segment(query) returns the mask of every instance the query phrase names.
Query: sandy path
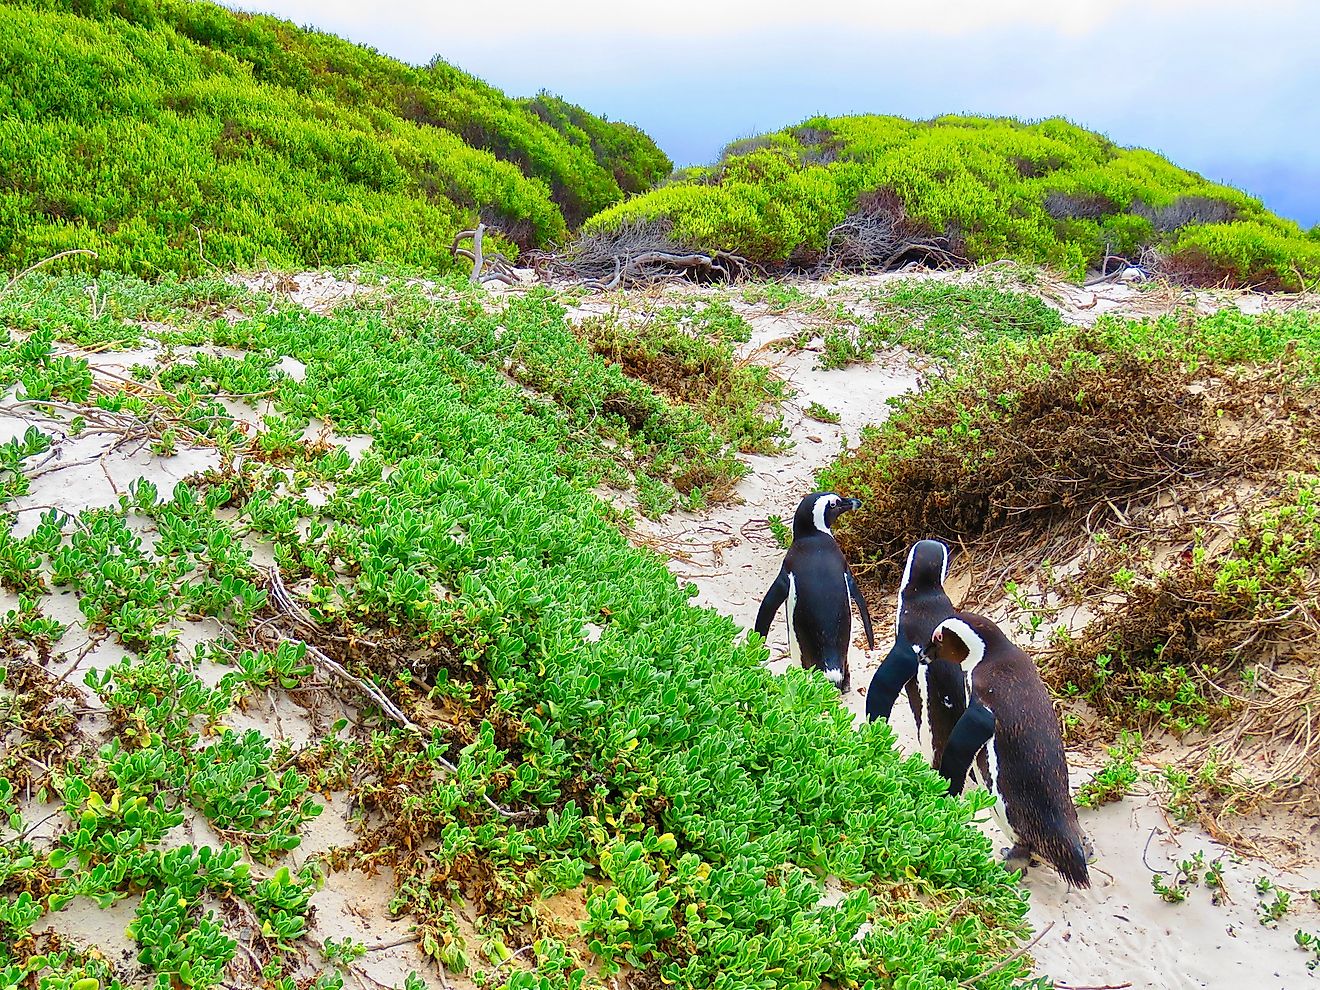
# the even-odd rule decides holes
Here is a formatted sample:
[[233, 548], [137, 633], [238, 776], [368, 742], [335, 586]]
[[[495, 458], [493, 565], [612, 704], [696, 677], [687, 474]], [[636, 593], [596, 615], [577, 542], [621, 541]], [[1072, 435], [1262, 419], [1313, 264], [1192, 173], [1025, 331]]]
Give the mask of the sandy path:
[[[1180, 828], [1162, 813], [1153, 793], [1142, 793], [1096, 810], [1080, 810], [1081, 822], [1097, 847], [1091, 891], [1072, 891], [1047, 867], [1033, 867], [1022, 879], [1030, 898], [1030, 920], [1040, 940], [1031, 948], [1038, 974], [1052, 978], [1059, 988], [1225, 987], [1274, 990], [1320, 985], [1293, 939], [1295, 930], [1320, 931], [1320, 912], [1307, 893], [1320, 885], [1320, 870], [1313, 863], [1300, 874], [1288, 874], [1262, 862], [1238, 860], [1197, 827]], [[772, 365], [799, 391], [785, 418], [797, 446], [784, 456], [746, 458], [752, 470], [736, 489], [743, 501], [698, 514], [678, 513], [657, 524], [642, 520], [637, 529], [671, 556], [671, 571], [698, 587], [697, 604], [724, 612], [749, 628], [763, 594], [777, 573], [783, 554], [764, 521], [771, 514], [789, 520], [801, 496], [815, 490], [814, 473], [837, 457], [843, 437], [855, 444], [861, 425], [885, 418], [885, 400], [916, 387], [919, 375], [910, 356], [895, 351], [868, 365], [830, 372], [815, 370], [816, 354], [804, 350], [786, 354], [763, 350], [756, 357]], [[1226, 900], [1213, 905], [1209, 888], [1196, 885], [1182, 904], [1168, 904], [1152, 891], [1151, 878], [1156, 871], [1171, 874], [1198, 850], [1208, 862], [1223, 856]], [[865, 651], [858, 621], [851, 658], [852, 687], [844, 702], [860, 722], [864, 718], [865, 688], [888, 648], [895, 603], [890, 596], [870, 603], [878, 634], [875, 654]], [[1291, 893], [1291, 910], [1275, 927], [1260, 924], [1255, 881], [1262, 875]], [[771, 670], [782, 671], [788, 663], [785, 619], [781, 610], [769, 636]], [[917, 752], [912, 714], [902, 702], [895, 709], [894, 728], [901, 747]], [[803, 417], [801, 409], [814, 401], [841, 415], [839, 427]], [[754, 344], [788, 332], [778, 319], [756, 319]], [[1070, 753], [1074, 788], [1096, 768], [1085, 756]], [[982, 827], [998, 848], [1006, 843], [986, 814]], [[957, 600], [956, 574], [949, 584]]]

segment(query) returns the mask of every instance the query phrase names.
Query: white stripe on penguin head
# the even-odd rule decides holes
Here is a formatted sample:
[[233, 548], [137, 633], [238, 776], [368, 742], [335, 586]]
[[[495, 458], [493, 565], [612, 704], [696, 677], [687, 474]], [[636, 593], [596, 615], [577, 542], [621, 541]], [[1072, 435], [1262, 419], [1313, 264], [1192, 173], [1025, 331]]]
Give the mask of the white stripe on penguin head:
[[941, 574], [940, 581], [942, 588], [946, 582], [949, 559], [949, 549], [947, 545], [940, 541], [936, 541], [941, 548], [942, 556]]
[[943, 621], [936, 630], [936, 634], [950, 633], [958, 637], [968, 650], [968, 656], [962, 665], [969, 678], [972, 671], [985, 657], [985, 642], [979, 634], [967, 623], [960, 619], [951, 617]]
[[916, 551], [919, 544], [914, 544], [910, 550], [907, 558], [899, 589], [900, 599], [903, 591], [906, 590], [909, 584]]
[[828, 507], [840, 500], [839, 496], [832, 494], [826, 494], [817, 499], [813, 509], [813, 517], [817, 530], [828, 534], [832, 531], [824, 519]]

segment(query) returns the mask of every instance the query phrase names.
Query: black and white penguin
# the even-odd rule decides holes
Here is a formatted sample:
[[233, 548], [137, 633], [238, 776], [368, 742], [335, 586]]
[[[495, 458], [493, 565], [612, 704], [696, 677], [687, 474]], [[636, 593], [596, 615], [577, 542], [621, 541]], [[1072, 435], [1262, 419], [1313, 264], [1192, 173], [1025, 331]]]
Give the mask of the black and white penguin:
[[994, 817], [1013, 844], [1007, 858], [1029, 860], [1032, 855], [1051, 864], [1072, 887], [1090, 887], [1086, 845], [1070, 793], [1064, 745], [1050, 698], [1033, 661], [1004, 635], [996, 624], [982, 615], [959, 612], [939, 623], [925, 651], [928, 657], [958, 664], [964, 670], [966, 711], [948, 738], [940, 768], [952, 794], [961, 793], [967, 775], [995, 796]]
[[836, 520], [844, 513], [861, 507], [861, 501], [831, 493], [814, 493], [801, 500], [793, 519], [793, 540], [778, 575], [765, 596], [756, 618], [754, 630], [765, 639], [777, 609], [787, 601], [789, 654], [805, 668], [818, 668], [842, 692], [849, 687], [848, 655], [852, 618], [849, 598], [856, 602], [870, 648], [875, 648], [869, 611], [831, 529]]
[[915, 542], [908, 555], [899, 591], [894, 647], [876, 671], [867, 693], [868, 720], [888, 719], [899, 691], [906, 688], [923, 754], [932, 767], [938, 770], [947, 738], [965, 710], [963, 672], [957, 665], [941, 660], [919, 665], [918, 652], [929, 641], [937, 625], [956, 611], [944, 589], [949, 560], [948, 546], [934, 539]]

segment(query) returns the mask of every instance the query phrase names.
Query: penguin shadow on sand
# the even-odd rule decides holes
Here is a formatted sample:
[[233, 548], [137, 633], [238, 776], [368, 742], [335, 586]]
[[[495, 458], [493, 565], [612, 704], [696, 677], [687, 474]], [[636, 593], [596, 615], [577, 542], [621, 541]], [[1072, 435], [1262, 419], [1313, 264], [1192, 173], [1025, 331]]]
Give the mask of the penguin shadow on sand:
[[1010, 640], [994, 622], [984, 616], [955, 609], [945, 589], [950, 552], [942, 542], [923, 539], [910, 548], [900, 586], [893, 646], [873, 676], [866, 697], [867, 720], [890, 719], [899, 693], [906, 693], [915, 724], [918, 746], [924, 758], [948, 781], [950, 795], [962, 793], [969, 780], [993, 796], [992, 817], [1011, 845], [1004, 852], [1005, 868], [1026, 870], [1035, 860], [1048, 864], [1072, 889], [1092, 886], [1087, 862], [1094, 849], [1080, 828], [1069, 784], [1066, 756], [1052, 701], [1033, 660]]

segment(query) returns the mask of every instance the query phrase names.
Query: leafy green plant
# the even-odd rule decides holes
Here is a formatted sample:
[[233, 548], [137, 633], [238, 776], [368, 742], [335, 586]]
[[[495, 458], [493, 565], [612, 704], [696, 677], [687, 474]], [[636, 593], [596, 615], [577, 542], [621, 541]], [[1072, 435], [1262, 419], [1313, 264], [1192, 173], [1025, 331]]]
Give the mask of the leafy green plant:
[[[685, 471], [733, 461], [728, 438], [692, 409], [667, 401], [588, 349], [544, 293], [497, 306], [392, 283], [325, 316], [257, 302], [242, 319], [201, 321], [172, 302], [211, 290], [132, 284], [107, 311], [155, 312], [150, 335], [244, 349], [246, 358], [177, 361], [149, 379], [160, 391], [101, 383], [78, 412], [115, 408], [126, 422], [178, 422], [177, 444], [216, 451], [215, 466], [166, 491], [138, 482], [111, 504], [52, 519], [32, 542], [10, 548], [15, 573], [76, 598], [82, 629], [108, 648], [86, 680], [105, 715], [96, 739], [68, 759], [49, 783], [64, 812], [55, 861], [22, 868], [54, 872], [60, 898], [88, 897], [97, 905], [152, 890], [151, 913], [133, 926], [145, 964], [172, 982], [208, 985], [240, 939], [271, 986], [288, 987], [320, 880], [319, 863], [298, 871], [278, 863], [314, 811], [313, 788], [344, 788], [361, 815], [354, 841], [328, 854], [325, 868], [391, 871], [396, 911], [411, 918], [423, 953], [455, 969], [488, 959], [504, 978], [554, 990], [581, 985], [587, 972], [634, 964], [685, 986], [731, 979], [748, 986], [934, 978], [1001, 989], [1022, 978], [1025, 899], [969, 824], [985, 797], [949, 801], [937, 775], [900, 758], [883, 726], [855, 729], [829, 686], [796, 671], [770, 676], [761, 644], [739, 643], [731, 620], [690, 606], [692, 591], [620, 531], [622, 517], [591, 496], [598, 483], [635, 484], [640, 499], [677, 502]], [[285, 691], [351, 707], [324, 738], [278, 741], [230, 723]], [[83, 326], [86, 280], [35, 279], [13, 296], [37, 301], [54, 340]], [[675, 311], [681, 333], [706, 339], [693, 353], [720, 356], [746, 329], [730, 308]], [[269, 401], [268, 442], [237, 429], [232, 407], [208, 402], [237, 385]], [[551, 941], [554, 897], [575, 903], [596, 948]], [[190, 807], [201, 811], [225, 842], [207, 854], [179, 838]], [[355, 452], [293, 434], [314, 419], [370, 441]], [[336, 680], [307, 694], [308, 651], [275, 645], [296, 635], [319, 650], [317, 669]], [[821, 906], [825, 876], [846, 885], [844, 902]], [[303, 364], [303, 379], [270, 374], [280, 356]], [[473, 926], [455, 916], [456, 897], [479, 906]], [[512, 962], [530, 928], [540, 945]], [[853, 939], [867, 920], [881, 933]], [[638, 409], [657, 422], [628, 423]]]
[[1135, 762], [1140, 758], [1143, 744], [1141, 734], [1133, 732], [1123, 732], [1118, 745], [1107, 748], [1107, 759], [1105, 765], [1080, 787], [1075, 796], [1076, 802], [1080, 807], [1092, 808], [1124, 798], [1141, 776]]
[[1320, 967], [1320, 935], [1299, 929], [1294, 933], [1294, 940], [1297, 946], [1305, 952], [1309, 953], [1311, 957], [1307, 963], [1308, 970], [1314, 970]]
[[839, 414], [833, 412], [817, 402], [811, 402], [805, 407], [804, 412], [806, 416], [817, 421], [832, 424], [838, 424], [841, 420]]
[[1288, 912], [1291, 902], [1291, 896], [1289, 892], [1279, 888], [1266, 877], [1262, 876], [1256, 880], [1254, 887], [1260, 900], [1257, 906], [1259, 920], [1262, 925], [1272, 925], [1276, 923]]
[[[70, 247], [91, 248], [97, 257], [73, 261], [106, 270], [189, 273], [263, 263], [283, 268], [386, 260], [446, 269], [454, 264], [448, 248], [456, 231], [475, 225], [479, 213], [500, 232], [490, 239], [507, 250], [551, 243], [591, 214], [622, 199], [621, 178], [636, 193], [668, 171], [668, 160], [645, 134], [548, 97], [524, 105], [438, 59], [427, 68], [409, 66], [373, 51], [281, 20], [171, 0], [132, 4], [26, 3], [9, 6], [0, 15], [1, 50], [13, 85], [25, 95], [0, 128], [0, 160], [13, 181], [0, 198], [0, 212], [14, 233], [0, 256], [18, 268]], [[149, 177], [164, 178], [150, 197], [137, 194]]]
[[1167, 903], [1180, 903], [1186, 900], [1191, 888], [1201, 883], [1203, 873], [1206, 886], [1212, 889], [1212, 902], [1217, 905], [1226, 899], [1223, 882], [1223, 856], [1207, 862], [1204, 852], [1196, 851], [1191, 858], [1178, 863], [1171, 883], [1166, 883], [1158, 872], [1152, 875], [1152, 887]]

